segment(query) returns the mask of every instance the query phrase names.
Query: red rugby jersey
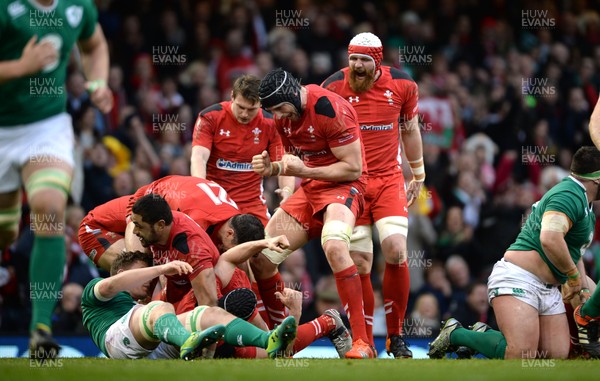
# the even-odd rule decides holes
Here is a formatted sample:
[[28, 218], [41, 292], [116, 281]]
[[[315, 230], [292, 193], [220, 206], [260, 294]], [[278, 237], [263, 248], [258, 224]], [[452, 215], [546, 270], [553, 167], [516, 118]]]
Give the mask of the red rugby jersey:
[[[330, 165], [339, 160], [332, 153], [331, 148], [340, 147], [361, 139], [359, 127], [356, 113], [350, 104], [339, 95], [315, 85], [305, 85], [308, 91], [307, 103], [300, 120], [292, 122], [288, 119], [274, 119], [277, 129], [281, 136], [285, 151], [301, 156], [307, 167], [320, 167]], [[364, 149], [361, 144], [362, 154], [362, 174], [358, 181], [366, 183], [367, 166], [364, 155]]]
[[355, 93], [350, 87], [348, 79], [350, 69], [347, 67], [335, 73], [323, 82], [322, 86], [338, 94], [350, 102], [358, 115], [358, 119], [365, 149], [369, 175], [386, 175], [401, 171], [399, 143], [400, 136], [399, 121], [408, 121], [418, 114], [418, 87], [411, 77], [399, 70], [388, 66], [382, 66], [380, 76], [374, 83], [372, 88], [363, 93]]
[[264, 110], [260, 110], [254, 119], [248, 124], [242, 124], [237, 121], [231, 109], [231, 101], [225, 101], [211, 106], [200, 112], [195, 125], [194, 133], [193, 146], [203, 146], [211, 151], [207, 164], [206, 173], [207, 179], [216, 182], [224, 188], [232, 199], [239, 203], [243, 203], [262, 198], [262, 177], [254, 172], [251, 165], [252, 157], [267, 150], [272, 161], [279, 161], [283, 153], [281, 140], [276, 130], [272, 115]]
[[173, 211], [179, 211], [186, 214], [205, 230], [214, 225], [221, 224], [236, 215], [241, 214], [235, 202], [229, 197], [227, 193], [219, 184], [208, 180], [190, 176], [167, 176], [138, 189], [132, 197], [127, 210], [127, 215], [131, 215], [131, 209], [134, 203], [140, 198], [147, 194], [158, 194], [164, 198], [170, 206]]

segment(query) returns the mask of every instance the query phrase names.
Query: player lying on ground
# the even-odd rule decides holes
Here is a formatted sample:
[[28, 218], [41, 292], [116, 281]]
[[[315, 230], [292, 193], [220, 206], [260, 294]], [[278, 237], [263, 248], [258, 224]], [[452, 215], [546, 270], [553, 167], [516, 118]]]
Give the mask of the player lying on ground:
[[[586, 248], [591, 244], [595, 223], [595, 217], [592, 207], [592, 202], [600, 199], [600, 152], [594, 147], [582, 147], [574, 154], [571, 166], [571, 175], [548, 191], [541, 199], [532, 206], [532, 211], [515, 242], [509, 248], [502, 259], [496, 263], [488, 281], [488, 293], [501, 332], [480, 328], [486, 332], [472, 331], [462, 328], [459, 322], [454, 319], [447, 320], [437, 338], [431, 343], [429, 354], [431, 358], [442, 358], [452, 346], [466, 346], [490, 358], [537, 358], [542, 357], [563, 359], [568, 356], [570, 344], [568, 326], [563, 299], [569, 301], [576, 295], [590, 293], [581, 257]], [[562, 297], [557, 285], [564, 287]]]
[[217, 307], [200, 306], [189, 312], [178, 316], [174, 312], [174, 307], [169, 303], [155, 301], [145, 305], [136, 303], [134, 299], [145, 299], [148, 294], [151, 281], [161, 275], [189, 274], [194, 270], [189, 264], [181, 261], [174, 261], [158, 266], [151, 267], [152, 258], [144, 253], [138, 251], [121, 253], [113, 263], [110, 278], [98, 278], [91, 281], [85, 288], [82, 299], [83, 322], [99, 349], [109, 358], [122, 359], [135, 359], [145, 357], [158, 347], [165, 344], [180, 347], [179, 357], [187, 360], [198, 356], [201, 349], [213, 344], [222, 339], [231, 345], [244, 346], [257, 346], [266, 349], [270, 357], [281, 356], [296, 334], [296, 320], [290, 316], [273, 332], [265, 332]]

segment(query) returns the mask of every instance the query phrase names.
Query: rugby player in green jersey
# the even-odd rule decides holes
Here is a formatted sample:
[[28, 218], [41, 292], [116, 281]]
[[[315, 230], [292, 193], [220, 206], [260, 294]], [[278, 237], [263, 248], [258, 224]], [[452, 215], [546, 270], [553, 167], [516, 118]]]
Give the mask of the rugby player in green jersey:
[[109, 55], [106, 41], [97, 20], [97, 11], [92, 0], [0, 0], [0, 158], [0, 251], [16, 240], [21, 216], [21, 186], [25, 189], [31, 211], [31, 226], [34, 236], [30, 265], [30, 282], [32, 309], [30, 329], [30, 357], [38, 359], [54, 358], [58, 353], [59, 346], [51, 335], [51, 317], [61, 290], [63, 270], [65, 263], [64, 214], [73, 172], [74, 137], [71, 118], [66, 112], [67, 93], [64, 85], [69, 60], [74, 45], [78, 42], [83, 71], [87, 79], [86, 85], [92, 102], [101, 112], [108, 113], [112, 107], [113, 97], [106, 84], [109, 68]]
[[[570, 337], [563, 300], [568, 301], [578, 294], [589, 293], [589, 286], [581, 258], [585, 250], [592, 242], [596, 219], [592, 207], [592, 202], [600, 199], [600, 151], [594, 147], [582, 147], [573, 156], [570, 175], [548, 191], [539, 201], [533, 204], [531, 213], [516, 240], [508, 249], [501, 260], [496, 263], [488, 281], [488, 294], [496, 316], [500, 332], [478, 323], [470, 330], [463, 328], [457, 320], [451, 318], [446, 321], [439, 335], [430, 345], [429, 357], [439, 358], [463, 345], [490, 358], [510, 359], [551, 358], [564, 359], [569, 355]], [[558, 285], [563, 287], [562, 297]]]
[[114, 261], [111, 268], [111, 277], [105, 279], [97, 278], [91, 281], [84, 290], [82, 298], [83, 325], [88, 329], [96, 345], [107, 357], [117, 359], [136, 359], [150, 356], [156, 349], [161, 355], [152, 358], [173, 358], [174, 347], [180, 347], [179, 352], [174, 352], [182, 359], [190, 359], [199, 355], [202, 349], [222, 339], [227, 343], [236, 346], [254, 346], [266, 349], [267, 354], [271, 357], [283, 355], [288, 345], [296, 337], [296, 322], [293, 316], [288, 317], [273, 332], [266, 332], [218, 307], [199, 306], [193, 310], [176, 316], [173, 305], [162, 301], [154, 301], [147, 304], [139, 304], [134, 300], [145, 300], [149, 293], [152, 280], [162, 275], [184, 275], [193, 272], [192, 266], [183, 261], [172, 261], [163, 265], [151, 267], [152, 257], [144, 252], [122, 252]]

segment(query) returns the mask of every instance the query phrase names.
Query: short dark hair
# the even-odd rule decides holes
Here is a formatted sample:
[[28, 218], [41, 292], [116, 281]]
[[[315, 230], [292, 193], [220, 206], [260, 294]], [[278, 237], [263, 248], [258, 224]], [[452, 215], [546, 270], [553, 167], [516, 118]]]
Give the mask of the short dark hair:
[[235, 243], [240, 244], [251, 241], [259, 240], [265, 238], [264, 226], [256, 216], [249, 214], [240, 214], [231, 218], [230, 225], [234, 231], [235, 235]]
[[592, 173], [600, 170], [600, 151], [594, 146], [584, 146], [579, 148], [573, 156], [570, 171], [576, 175], [582, 175]]
[[112, 263], [110, 271], [110, 275], [112, 276], [117, 274], [119, 270], [125, 270], [131, 267], [135, 263], [139, 261], [145, 263], [149, 267], [153, 265], [153, 259], [152, 255], [141, 251], [126, 251], [119, 253]]
[[260, 102], [259, 93], [260, 79], [252, 75], [247, 74], [240, 77], [236, 79], [233, 85], [232, 90], [232, 99], [239, 95], [248, 100], [254, 103]]
[[139, 198], [132, 207], [132, 212], [141, 216], [143, 221], [152, 225], [163, 219], [166, 225], [170, 225], [173, 220], [173, 215], [170, 206], [164, 198], [158, 194], [151, 193]]

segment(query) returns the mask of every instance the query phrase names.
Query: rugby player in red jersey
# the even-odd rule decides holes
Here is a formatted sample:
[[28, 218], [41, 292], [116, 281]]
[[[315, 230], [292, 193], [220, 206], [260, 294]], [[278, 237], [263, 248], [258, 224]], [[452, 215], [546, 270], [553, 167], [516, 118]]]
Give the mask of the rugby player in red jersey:
[[[194, 268], [190, 274], [168, 276], [162, 292], [161, 299], [174, 305], [176, 313], [191, 311], [198, 305], [214, 306], [217, 302], [217, 298], [238, 287], [248, 287], [249, 283], [244, 272], [235, 267], [263, 249], [267, 249], [273, 252], [281, 252], [290, 245], [284, 235], [254, 242], [247, 242], [229, 250], [220, 256], [218, 251], [204, 230], [188, 216], [180, 212], [174, 211], [164, 198], [157, 194], [147, 194], [136, 201], [132, 208], [131, 220], [134, 225], [133, 233], [138, 237], [143, 247], [148, 248], [152, 252], [154, 264], [161, 265], [177, 259], [186, 262]], [[294, 351], [299, 351], [317, 339], [327, 335], [333, 342], [339, 352], [350, 346], [348, 333], [339, 316], [331, 311], [308, 323], [298, 327], [298, 337], [294, 346]], [[256, 357], [256, 349], [245, 348], [237, 351], [238, 356], [249, 357]], [[256, 310], [249, 319], [258, 318]], [[262, 328], [267, 329], [263, 322]]]
[[[302, 246], [312, 238], [320, 237], [328, 261], [334, 273], [339, 294], [350, 321], [354, 339], [351, 350], [345, 354], [345, 358], [374, 358], [374, 353], [367, 336], [364, 317], [361, 284], [357, 269], [349, 254], [349, 243], [355, 221], [363, 209], [367, 170], [356, 113], [350, 104], [338, 95], [316, 85], [301, 86], [291, 74], [281, 69], [277, 69], [268, 73], [262, 81], [259, 90], [262, 106], [272, 113], [286, 153], [281, 161], [271, 162], [267, 151], [255, 156], [252, 161], [253, 168], [260, 176], [294, 176], [303, 178], [301, 186], [277, 211], [266, 226], [266, 237], [286, 234], [291, 246], [282, 253], [265, 250], [253, 260], [252, 268], [258, 281], [278, 282], [277, 266], [294, 250]], [[266, 305], [269, 295], [261, 294]]]
[[79, 242], [85, 254], [93, 261], [96, 266], [110, 272], [111, 265], [114, 259], [125, 247], [124, 238], [127, 224], [126, 219], [127, 208], [131, 195], [117, 198], [98, 206], [89, 212], [84, 218], [80, 224], [78, 234]]
[[[418, 121], [418, 88], [415, 82], [405, 73], [397, 69], [381, 65], [383, 47], [378, 37], [371, 33], [360, 33], [351, 40], [348, 49], [349, 66], [335, 73], [323, 82], [322, 86], [338, 94], [349, 101], [357, 112], [364, 145], [369, 174], [364, 211], [355, 224], [350, 245], [351, 255], [359, 270], [362, 286], [365, 312], [370, 340], [373, 340], [372, 332], [374, 305], [374, 297], [370, 277], [373, 260], [372, 225], [377, 227], [383, 254], [386, 262], [382, 289], [388, 334], [386, 342], [387, 352], [397, 358], [413, 358], [402, 337], [402, 326], [408, 302], [410, 281], [407, 260], [406, 238], [408, 230], [408, 208], [417, 197], [425, 177], [421, 138]], [[414, 174], [406, 191], [401, 166], [401, 144]]]
[[[231, 95], [231, 100], [212, 105], [200, 112], [195, 125], [191, 163], [191, 175], [214, 181], [223, 187], [235, 202], [241, 212], [256, 215], [265, 226], [270, 217], [263, 194], [262, 177], [253, 172], [251, 164], [252, 157], [266, 150], [272, 160], [280, 160], [283, 153], [281, 140], [275, 128], [272, 115], [261, 109], [258, 91], [260, 80], [252, 75], [244, 75], [235, 81]], [[284, 200], [292, 194], [295, 186], [293, 177], [280, 176], [278, 180], [280, 188], [276, 191]]]

